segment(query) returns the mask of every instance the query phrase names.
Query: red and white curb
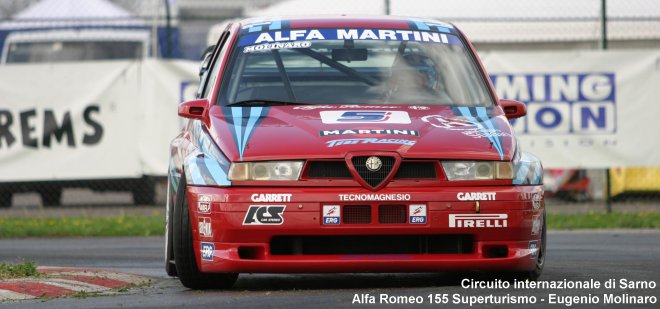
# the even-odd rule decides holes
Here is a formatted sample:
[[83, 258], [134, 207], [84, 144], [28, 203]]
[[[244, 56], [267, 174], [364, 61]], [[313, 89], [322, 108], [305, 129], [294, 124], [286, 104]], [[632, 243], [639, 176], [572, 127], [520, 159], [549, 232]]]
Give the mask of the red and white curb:
[[44, 297], [59, 297], [84, 292], [94, 293], [124, 288], [134, 285], [141, 285], [151, 282], [148, 278], [131, 274], [115, 272], [105, 270], [55, 267], [48, 267], [40, 266], [37, 270], [45, 276], [32, 278], [32, 277], [0, 281], [0, 301], [32, 299]]

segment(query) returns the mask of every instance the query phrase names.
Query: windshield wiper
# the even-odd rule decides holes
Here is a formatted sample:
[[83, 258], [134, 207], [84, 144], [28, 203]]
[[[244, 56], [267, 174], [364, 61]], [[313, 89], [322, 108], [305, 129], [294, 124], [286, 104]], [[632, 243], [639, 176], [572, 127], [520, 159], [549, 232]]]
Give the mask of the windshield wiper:
[[308, 103], [295, 102], [283, 101], [274, 100], [260, 99], [249, 99], [251, 100], [247, 100], [230, 103], [225, 106], [266, 106], [287, 105], [308, 105]]

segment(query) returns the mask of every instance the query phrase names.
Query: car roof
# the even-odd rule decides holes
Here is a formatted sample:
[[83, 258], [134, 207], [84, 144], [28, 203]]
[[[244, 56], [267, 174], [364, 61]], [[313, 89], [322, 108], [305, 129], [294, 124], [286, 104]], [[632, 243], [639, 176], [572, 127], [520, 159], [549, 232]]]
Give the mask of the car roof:
[[318, 16], [294, 16], [272, 17], [258, 17], [241, 20], [239, 23], [242, 29], [246, 29], [256, 27], [262, 27], [265, 25], [277, 25], [276, 29], [270, 28], [259, 29], [259, 31], [284, 29], [317, 28], [333, 28], [337, 27], [362, 28], [406, 29], [409, 30], [415, 30], [438, 31], [438, 27], [450, 29], [453, 33], [454, 25], [450, 23], [428, 18], [376, 15], [364, 15], [360, 16], [354, 15], [320, 15]]

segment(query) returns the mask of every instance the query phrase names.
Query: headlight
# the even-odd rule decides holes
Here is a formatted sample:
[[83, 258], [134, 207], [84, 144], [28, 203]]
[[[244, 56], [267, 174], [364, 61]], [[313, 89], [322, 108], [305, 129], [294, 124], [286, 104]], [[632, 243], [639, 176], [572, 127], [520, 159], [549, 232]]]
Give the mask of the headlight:
[[483, 180], [506, 179], [513, 179], [513, 168], [511, 162], [489, 161], [447, 161], [441, 163], [449, 181], [460, 180]]
[[228, 178], [233, 181], [256, 180], [263, 180], [267, 181], [280, 180], [298, 180], [303, 166], [303, 161], [265, 161], [263, 162], [250, 162], [232, 163], [229, 170]]

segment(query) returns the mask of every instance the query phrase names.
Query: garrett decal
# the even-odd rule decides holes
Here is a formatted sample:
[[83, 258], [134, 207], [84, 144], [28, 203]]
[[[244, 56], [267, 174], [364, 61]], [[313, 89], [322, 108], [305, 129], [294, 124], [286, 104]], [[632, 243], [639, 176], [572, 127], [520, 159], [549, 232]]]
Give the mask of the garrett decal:
[[459, 192], [457, 195], [457, 199], [463, 201], [473, 201], [492, 200], [496, 200], [496, 192]]
[[323, 123], [328, 124], [339, 124], [362, 123], [382, 123], [405, 124], [410, 124], [411, 121], [407, 112], [401, 111], [383, 111], [368, 110], [364, 111], [321, 111], [320, 116]]
[[507, 227], [507, 223], [508, 215], [506, 214], [449, 214], [449, 228], [503, 228]]
[[376, 134], [401, 135], [416, 136], [420, 136], [418, 131], [414, 130], [400, 129], [363, 129], [356, 130], [346, 129], [342, 129], [338, 130], [326, 130], [320, 131], [320, 136], [348, 135], [353, 135]]
[[291, 200], [292, 194], [260, 194], [256, 193], [251, 195], [251, 198], [253, 202], [290, 202]]
[[199, 235], [205, 237], [211, 237], [212, 235], [211, 218], [209, 217], [199, 217], [198, 220], [198, 227]]
[[210, 196], [204, 195], [200, 195], [198, 199], [197, 206], [198, 211], [202, 213], [210, 213], [211, 207], [211, 200]]
[[251, 205], [248, 210], [244, 219], [243, 225], [279, 225], [283, 224], [283, 213], [286, 207], [285, 205], [269, 205], [265, 206], [257, 205]]
[[409, 206], [409, 223], [412, 224], [424, 224], [427, 222], [427, 218], [426, 205], [416, 205], [412, 204], [410, 205]]
[[328, 224], [335, 225], [340, 224], [341, 210], [340, 206], [338, 205], [324, 205], [323, 208], [323, 225]]
[[203, 242], [200, 244], [201, 248], [201, 254], [202, 260], [209, 261], [213, 261], [214, 252], [215, 246], [214, 248], [214, 243]]

